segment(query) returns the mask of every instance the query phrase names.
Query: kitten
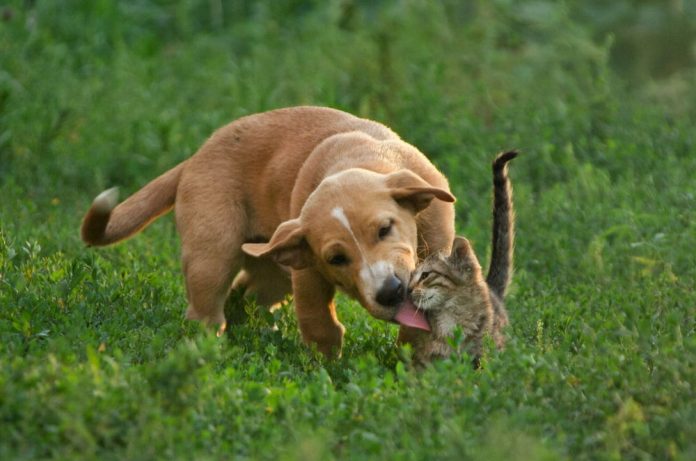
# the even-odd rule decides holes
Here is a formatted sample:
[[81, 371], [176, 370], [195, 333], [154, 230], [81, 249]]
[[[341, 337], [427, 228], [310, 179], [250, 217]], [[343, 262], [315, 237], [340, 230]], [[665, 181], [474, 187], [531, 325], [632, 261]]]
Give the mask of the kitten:
[[425, 311], [431, 327], [431, 334], [420, 334], [414, 342], [414, 358], [417, 363], [424, 364], [438, 357], [445, 357], [453, 353], [448, 341], [456, 327], [460, 327], [465, 338], [464, 346], [473, 357], [474, 366], [478, 368], [482, 349], [482, 341], [486, 333], [491, 333], [497, 348], [503, 348], [505, 340], [502, 329], [508, 324], [508, 316], [503, 301], [512, 276], [514, 233], [514, 212], [512, 204], [512, 188], [507, 172], [507, 163], [518, 155], [513, 151], [498, 155], [493, 164], [494, 194], [492, 252], [488, 275], [484, 278], [481, 266], [469, 242], [464, 238], [456, 237], [450, 256], [439, 253], [428, 256], [416, 269], [409, 285], [410, 297], [417, 307]]

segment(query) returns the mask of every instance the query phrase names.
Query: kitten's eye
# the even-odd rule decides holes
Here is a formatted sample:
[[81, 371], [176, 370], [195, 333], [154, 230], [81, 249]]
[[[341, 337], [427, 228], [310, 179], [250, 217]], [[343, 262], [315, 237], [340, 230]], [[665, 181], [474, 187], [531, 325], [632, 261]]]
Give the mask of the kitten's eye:
[[343, 254], [339, 253], [331, 257], [328, 261], [329, 264], [335, 266], [344, 266], [348, 264], [350, 262], [348, 258]]
[[390, 221], [390, 223], [384, 226], [380, 227], [378, 234], [379, 239], [381, 240], [385, 238], [391, 233], [392, 228], [392, 224]]
[[427, 271], [423, 271], [425, 272], [422, 272], [420, 278], [419, 277], [419, 282], [421, 282], [425, 280], [430, 274], [431, 273]]

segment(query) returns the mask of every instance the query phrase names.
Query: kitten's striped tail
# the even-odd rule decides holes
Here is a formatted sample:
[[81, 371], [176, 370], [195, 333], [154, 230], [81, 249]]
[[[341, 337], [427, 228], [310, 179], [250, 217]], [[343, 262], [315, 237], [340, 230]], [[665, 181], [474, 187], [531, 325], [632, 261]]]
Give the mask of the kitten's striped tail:
[[519, 154], [515, 151], [510, 151], [498, 155], [492, 164], [494, 188], [492, 247], [491, 261], [486, 281], [492, 291], [502, 299], [504, 298], [512, 276], [513, 268], [514, 235], [514, 212], [512, 200], [512, 186], [508, 176], [507, 163]]

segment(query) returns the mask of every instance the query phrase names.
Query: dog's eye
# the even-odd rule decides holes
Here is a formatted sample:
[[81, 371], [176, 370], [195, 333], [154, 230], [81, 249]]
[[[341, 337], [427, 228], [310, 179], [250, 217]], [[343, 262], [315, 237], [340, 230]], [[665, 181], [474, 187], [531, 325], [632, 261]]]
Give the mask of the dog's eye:
[[428, 278], [430, 274], [431, 273], [427, 271], [423, 271], [425, 272], [422, 272], [420, 278], [419, 277], [419, 282], [421, 282]]
[[328, 262], [330, 265], [339, 266], [343, 266], [348, 264], [349, 260], [345, 255], [341, 254], [336, 254], [329, 259]]
[[380, 227], [378, 234], [379, 239], [383, 239], [387, 237], [391, 232], [392, 228], [392, 224], [390, 221], [390, 223], [384, 226]]

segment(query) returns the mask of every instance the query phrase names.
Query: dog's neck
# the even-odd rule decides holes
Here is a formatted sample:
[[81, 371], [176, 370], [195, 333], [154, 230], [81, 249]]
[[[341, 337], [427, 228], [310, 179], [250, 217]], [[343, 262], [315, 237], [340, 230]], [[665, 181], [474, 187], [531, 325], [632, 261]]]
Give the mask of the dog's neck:
[[350, 132], [334, 135], [327, 139], [318, 146], [307, 159], [306, 165], [311, 165], [313, 169], [322, 179], [350, 168], [360, 168], [378, 173], [387, 174], [405, 167], [403, 165], [394, 164], [394, 160], [406, 157], [394, 153], [406, 144], [397, 139], [379, 139], [361, 132]]

